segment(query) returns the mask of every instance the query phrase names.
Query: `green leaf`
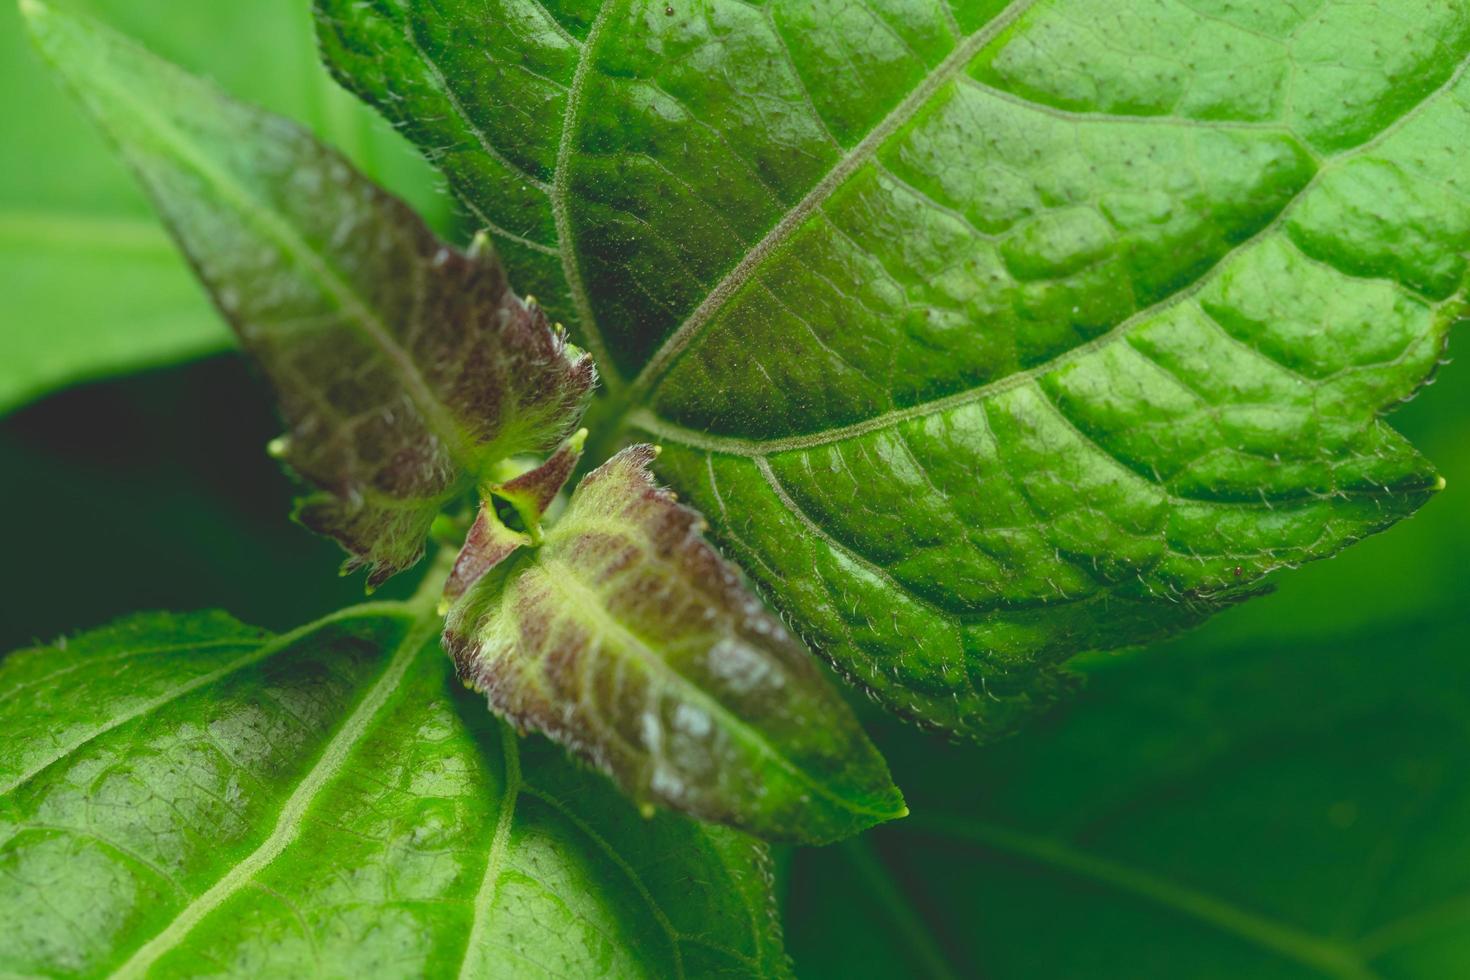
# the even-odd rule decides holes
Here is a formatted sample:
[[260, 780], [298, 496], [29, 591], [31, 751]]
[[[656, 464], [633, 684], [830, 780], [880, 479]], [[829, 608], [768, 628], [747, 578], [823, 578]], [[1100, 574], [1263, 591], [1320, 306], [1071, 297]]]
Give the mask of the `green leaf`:
[[444, 506], [474, 486], [498, 462], [517, 453], [549, 451], [575, 427], [596, 377], [589, 357], [566, 345], [539, 309], [516, 298], [493, 254], [462, 254], [439, 241], [406, 205], [378, 188], [294, 123], [235, 102], [102, 27], [27, 0], [23, 7], [38, 43], [118, 144], [248, 351], [259, 360], [277, 391], [291, 434], [273, 447], [286, 463], [321, 491], [302, 502], [297, 517], [308, 527], [338, 539], [375, 585], [419, 560], [432, 521]]
[[788, 970], [770, 896], [765, 848], [740, 834], [665, 815], [645, 821], [605, 780], [567, 765], [560, 751], [538, 740], [519, 743], [456, 683], [435, 638], [439, 620], [408, 604], [358, 606], [283, 636], [269, 636], [220, 614], [139, 616], [47, 648], [14, 653], [0, 669], [0, 919], [0, 973], [28, 975], [426, 976], [509, 977], [592, 975], [639, 977], [784, 975]]
[[841, 671], [896, 711], [969, 736], [1004, 730], [1057, 687], [1059, 665], [1079, 651], [1140, 643], [1184, 628], [1256, 590], [1269, 572], [1326, 556], [1414, 511], [1441, 485], [1429, 463], [1379, 418], [1431, 373], [1462, 303], [1470, 212], [1461, 166], [1470, 131], [1470, 5], [1463, 0], [1330, 0], [1309, 4], [1088, 0], [776, 0], [772, 2], [316, 0], [324, 52], [334, 72], [429, 152], [470, 210], [499, 236], [513, 280], [534, 291], [597, 355], [611, 398], [594, 413], [594, 451], [633, 437], [663, 443], [660, 474], [711, 518], [714, 535]]
[[[582, 429], [572, 435], [544, 462], [506, 481], [482, 487], [483, 498], [475, 519], [466, 534], [443, 590], [442, 611], [447, 612], [470, 588], [522, 547], [539, 546], [544, 540], [542, 523], [582, 460], [587, 430]], [[524, 531], [509, 527], [498, 512], [502, 503], [512, 511]]]
[[702, 539], [703, 520], [655, 485], [647, 468], [655, 454], [650, 446], [628, 448], [585, 478], [538, 548], [479, 580], [450, 611], [444, 638], [465, 683], [487, 693], [492, 708], [522, 729], [540, 730], [614, 777], [633, 798], [649, 806], [660, 804], [774, 839], [826, 843], [907, 813], [882, 759], [805, 649], [763, 607], [738, 574]]
[[[0, 88], [8, 99], [0, 124], [0, 294], [5, 296], [5, 329], [0, 334], [0, 414], [73, 383], [228, 349], [232, 340], [126, 172], [70, 102], [30, 45], [15, 4], [0, 4]], [[308, 11], [299, 0], [255, 0], [247, 7], [228, 4], [179, 4], [171, 0], [88, 0], [87, 7], [195, 68], [202, 67], [233, 90], [311, 125], [375, 176], [407, 196], [438, 227], [449, 227], [449, 207], [432, 172], [397, 134], [330, 81], [318, 62]]]
[[1128, 977], [1132, 980], [1436, 980], [1463, 975], [1470, 958], [1470, 778], [1470, 673], [1461, 612], [1452, 609], [1432, 626], [1405, 624], [1328, 641], [1204, 649], [1196, 644], [1094, 665], [1092, 683], [1082, 699], [1025, 737], [980, 751], [941, 746], [896, 729], [880, 743], [904, 773], [913, 816], [854, 845], [798, 855], [788, 913], [789, 944], [803, 975], [983, 976], [997, 980]]

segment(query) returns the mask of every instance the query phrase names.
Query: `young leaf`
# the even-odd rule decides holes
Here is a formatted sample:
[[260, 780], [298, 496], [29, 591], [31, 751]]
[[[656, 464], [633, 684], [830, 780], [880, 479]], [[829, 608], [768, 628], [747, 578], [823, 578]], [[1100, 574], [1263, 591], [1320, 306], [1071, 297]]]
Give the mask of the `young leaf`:
[[1194, 645], [1100, 665], [1083, 698], [1052, 725], [982, 752], [937, 746], [932, 740], [892, 731], [883, 748], [916, 779], [909, 792], [915, 816], [871, 837], [871, 848], [837, 848], [798, 856], [789, 908], [789, 945], [798, 963], [832, 976], [982, 976], [996, 980], [1051, 980], [1055, 978], [1354, 980], [1440, 980], [1464, 975], [1470, 954], [1470, 851], [1464, 830], [1470, 809], [1470, 673], [1461, 608], [1428, 628], [1408, 624], [1320, 643], [1202, 649]]
[[[471, 586], [522, 547], [537, 545], [543, 540], [542, 521], [581, 461], [587, 430], [576, 432], [542, 464], [507, 481], [486, 486], [487, 498], [482, 501], [476, 518], [468, 532], [444, 588], [444, 601], [447, 606], [457, 601]], [[518, 531], [506, 526], [497, 512], [496, 500], [503, 501], [514, 509], [527, 530]]]
[[883, 761], [807, 653], [749, 592], [740, 577], [702, 538], [703, 521], [654, 484], [647, 467], [656, 453], [646, 445], [623, 451], [580, 482], [565, 512], [547, 531], [542, 546], [469, 590], [450, 613], [444, 638], [465, 682], [486, 693], [493, 708], [522, 728], [542, 731], [610, 774], [637, 800], [667, 806], [771, 838], [824, 843], [907, 813]]
[[1424, 382], [1461, 315], [1470, 221], [1461, 162], [1470, 134], [1470, 12], [1461, 1], [1200, 4], [1059, 0], [972, 3], [822, 0], [582, 3], [316, 0], [324, 52], [334, 72], [423, 146], [481, 221], [505, 230], [507, 263], [598, 355], [610, 394], [607, 438], [649, 437], [665, 445], [660, 474], [712, 518], [713, 534], [840, 669], [896, 710], [963, 734], [986, 736], [1049, 695], [1058, 665], [1081, 650], [1138, 643], [1186, 627], [1256, 589], [1269, 571], [1326, 556], [1416, 510], [1440, 484], [1431, 466], [1379, 417]]
[[560, 750], [539, 740], [521, 743], [454, 681], [448, 660], [434, 640], [438, 619], [398, 603], [353, 608], [286, 635], [270, 636], [218, 614], [137, 617], [48, 648], [15, 653], [0, 668], [0, 917], [0, 974], [22, 975], [428, 976], [781, 976], [789, 973], [772, 902], [765, 847], [740, 834], [671, 816], [644, 819], [602, 779], [567, 764]]
[[293, 123], [233, 101], [100, 26], [27, 0], [23, 6], [37, 42], [118, 144], [249, 352], [259, 360], [276, 389], [291, 432], [273, 447], [289, 466], [321, 491], [301, 502], [297, 516], [306, 526], [337, 539], [353, 555], [348, 566], [366, 566], [374, 585], [419, 560], [430, 525], [443, 506], [476, 484], [494, 464], [517, 453], [549, 451], [575, 427], [596, 377], [589, 357], [566, 345], [540, 310], [513, 295], [498, 260], [483, 250], [467, 256], [441, 243], [406, 205], [383, 191]]
[[[0, 124], [0, 295], [4, 295], [4, 330], [0, 332], [0, 415], [69, 385], [229, 350], [232, 338], [120, 161], [107, 151], [96, 130], [74, 108], [31, 45], [16, 3], [0, 3], [0, 88], [7, 100]], [[438, 178], [384, 122], [333, 83], [319, 63], [309, 12], [302, 0], [253, 0], [248, 5], [212, 3], [179, 4], [176, 0], [89, 0], [86, 9], [178, 54], [232, 90], [300, 120], [364, 164], [368, 173], [402, 192], [438, 226], [449, 224], [449, 203], [437, 190]]]

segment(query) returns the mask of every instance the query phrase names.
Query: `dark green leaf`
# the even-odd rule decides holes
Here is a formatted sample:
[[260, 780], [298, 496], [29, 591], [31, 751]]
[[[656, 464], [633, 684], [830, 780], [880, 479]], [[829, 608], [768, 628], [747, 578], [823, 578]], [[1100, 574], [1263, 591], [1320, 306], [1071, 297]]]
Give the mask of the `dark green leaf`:
[[540, 310], [514, 296], [496, 259], [488, 254], [465, 255], [441, 243], [405, 204], [385, 193], [294, 123], [238, 103], [99, 26], [26, 0], [23, 6], [38, 43], [119, 145], [245, 346], [260, 362], [277, 390], [291, 434], [276, 447], [289, 466], [322, 491], [303, 501], [297, 515], [306, 526], [338, 539], [375, 584], [419, 560], [431, 522], [445, 505], [485, 478], [496, 463], [517, 453], [549, 451], [575, 427], [596, 375], [588, 357], [566, 346]]
[[703, 521], [654, 484], [646, 468], [655, 455], [650, 446], [628, 448], [581, 481], [565, 511], [545, 533], [543, 545], [471, 588], [449, 614], [445, 639], [465, 682], [487, 693], [494, 709], [522, 728], [542, 731], [613, 776], [635, 800], [663, 805], [772, 838], [824, 843], [907, 813], [881, 758], [803, 647], [762, 607], [736, 572], [702, 539]]
[[772, 2], [316, 0], [324, 51], [333, 70], [430, 153], [470, 209], [499, 237], [513, 280], [534, 291], [598, 355], [611, 397], [595, 413], [593, 455], [626, 438], [654, 438], [666, 447], [659, 472], [712, 519], [713, 534], [840, 669], [895, 710], [970, 736], [1004, 729], [1056, 686], [1058, 666], [1077, 651], [1138, 643], [1176, 631], [1253, 592], [1270, 571], [1327, 556], [1414, 511], [1440, 484], [1431, 466], [1379, 417], [1424, 382], [1461, 314], [1470, 211], [1461, 173], [1470, 129], [1470, 4], [1463, 0], [1327, 0], [1312, 4], [1075, 0], [776, 0]]
[[[231, 338], [123, 167], [72, 104], [29, 43], [16, 4], [0, 2], [0, 89], [7, 98], [0, 122], [0, 295], [4, 295], [4, 330], [0, 332], [0, 414], [65, 385], [230, 348]], [[448, 204], [431, 169], [387, 125], [333, 84], [318, 62], [308, 7], [299, 0], [253, 0], [247, 5], [212, 3], [179, 4], [174, 0], [88, 0], [86, 8], [216, 79], [238, 93], [306, 123], [388, 185], [405, 194], [437, 227], [450, 225]]]
[[982, 976], [996, 980], [1126, 977], [1132, 980], [1439, 980], [1463, 975], [1470, 956], [1470, 849], [1464, 829], [1470, 813], [1470, 666], [1461, 614], [1430, 628], [1407, 625], [1325, 643], [1161, 650], [1132, 660], [1098, 663], [1085, 697], [1024, 738], [980, 752], [946, 747], [894, 730], [883, 746], [906, 774], [913, 817], [858, 844], [799, 856], [790, 912], [791, 947], [805, 976]]
[[380, 604], [351, 609], [287, 635], [271, 637], [220, 614], [137, 617], [48, 648], [12, 654], [0, 670], [0, 972], [9, 975], [296, 976], [631, 977], [783, 975], [788, 971], [770, 898], [765, 848], [740, 834], [666, 815], [646, 821], [602, 779], [567, 765], [560, 751], [540, 741], [518, 742], [457, 684], [434, 637], [439, 621], [410, 604]]

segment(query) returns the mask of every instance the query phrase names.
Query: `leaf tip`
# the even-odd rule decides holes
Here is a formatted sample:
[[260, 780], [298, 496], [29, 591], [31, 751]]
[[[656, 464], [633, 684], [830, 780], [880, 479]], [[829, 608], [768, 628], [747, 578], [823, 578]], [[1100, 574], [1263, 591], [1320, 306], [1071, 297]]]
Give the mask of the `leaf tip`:
[[280, 436], [269, 441], [266, 448], [267, 453], [272, 459], [279, 460], [285, 459], [290, 450], [290, 441], [288, 437], [284, 436]]
[[653, 819], [657, 811], [653, 803], [644, 801], [638, 805], [639, 812], [643, 819], [648, 820]]
[[479, 260], [493, 254], [493, 245], [487, 231], [479, 230], [473, 235], [467, 254], [472, 259]]
[[1446, 488], [1447, 484], [1446, 478], [1442, 475], [1437, 475], [1432, 487], [1433, 492], [1441, 492]]

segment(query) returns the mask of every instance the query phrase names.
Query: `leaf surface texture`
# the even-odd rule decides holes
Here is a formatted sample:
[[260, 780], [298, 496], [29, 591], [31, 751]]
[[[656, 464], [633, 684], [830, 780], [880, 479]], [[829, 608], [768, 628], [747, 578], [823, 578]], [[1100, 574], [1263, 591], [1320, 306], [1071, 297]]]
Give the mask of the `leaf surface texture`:
[[397, 603], [353, 608], [288, 634], [273, 637], [219, 614], [137, 616], [52, 647], [12, 653], [0, 666], [0, 867], [0, 972], [28, 975], [196, 976], [203, 964], [220, 975], [543, 977], [575, 975], [751, 977], [786, 974], [764, 847], [740, 834], [666, 815], [646, 820], [604, 779], [569, 766], [560, 750], [539, 740], [518, 741], [457, 683], [435, 637], [438, 619]]
[[541, 546], [480, 579], [450, 612], [445, 639], [465, 683], [487, 693], [491, 706], [519, 727], [544, 732], [614, 777], [633, 798], [746, 829], [767, 838], [825, 843], [907, 813], [884, 763], [809, 654], [762, 605], [740, 576], [703, 538], [704, 521], [655, 484], [647, 468], [656, 454], [646, 445], [627, 449], [583, 479]]
[[[0, 4], [0, 85], [10, 104], [0, 123], [0, 144], [7, 148], [0, 162], [0, 291], [5, 297], [4, 329], [0, 341], [0, 413], [9, 412], [65, 386], [227, 350], [232, 339], [128, 174], [56, 81], [30, 43], [16, 4]], [[448, 201], [438, 192], [436, 175], [375, 114], [338, 88], [319, 65], [309, 11], [296, 0], [259, 0], [248, 7], [198, 3], [183, 9], [171, 0], [92, 0], [87, 9], [191, 68], [204, 70], [232, 91], [305, 123], [415, 205], [437, 227], [450, 227]]]
[[32, 3], [25, 7], [38, 43], [120, 147], [247, 350], [257, 358], [275, 388], [291, 431], [276, 447], [286, 464], [321, 491], [301, 502], [297, 516], [306, 526], [338, 539], [375, 584], [419, 560], [432, 519], [503, 459], [519, 453], [550, 451], [575, 427], [596, 377], [589, 357], [566, 345], [540, 310], [512, 293], [498, 259], [485, 251], [467, 255], [439, 241], [407, 205], [378, 188], [296, 124], [234, 101], [100, 26]]
[[1379, 417], [1427, 379], [1460, 315], [1470, 221], [1461, 163], [1470, 128], [1470, 7], [1462, 0], [1226, 4], [1196, 0], [771, 0], [767, 2], [316, 0], [324, 51], [336, 74], [422, 146], [501, 245], [513, 279], [538, 295], [598, 355], [611, 397], [590, 422], [664, 445], [659, 473], [710, 518], [715, 537], [842, 672], [903, 714], [974, 737], [1002, 731], [1057, 687], [1057, 665], [1081, 650], [1141, 643], [1187, 627], [1255, 590], [1270, 571], [1327, 556], [1414, 511], [1439, 485], [1432, 467]]

